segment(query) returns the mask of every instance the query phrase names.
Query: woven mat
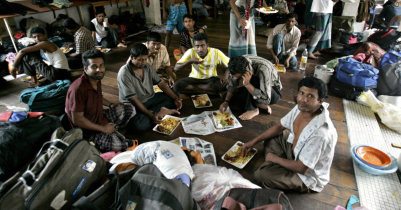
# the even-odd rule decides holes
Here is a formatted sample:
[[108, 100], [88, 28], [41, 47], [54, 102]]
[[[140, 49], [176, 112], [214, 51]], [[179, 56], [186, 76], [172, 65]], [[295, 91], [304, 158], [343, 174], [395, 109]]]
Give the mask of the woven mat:
[[[366, 107], [355, 102], [343, 99], [343, 101], [348, 131], [348, 135], [351, 145], [365, 143], [371, 144], [388, 151], [397, 158], [400, 151], [390, 148], [392, 142], [396, 143], [401, 141], [400, 135], [383, 126], [381, 127], [377, 121], [373, 112], [370, 108]], [[367, 173], [358, 167], [354, 161], [354, 166], [356, 181], [358, 189], [361, 206], [365, 206], [371, 210], [382, 210], [387, 209], [392, 210], [401, 208], [401, 185], [396, 174], [396, 173], [386, 175], [378, 176]]]

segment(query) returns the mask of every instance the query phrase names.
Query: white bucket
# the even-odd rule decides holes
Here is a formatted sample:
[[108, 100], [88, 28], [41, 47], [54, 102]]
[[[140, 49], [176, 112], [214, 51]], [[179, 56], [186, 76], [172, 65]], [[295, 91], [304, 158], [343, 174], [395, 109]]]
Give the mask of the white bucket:
[[324, 83], [328, 84], [330, 82], [331, 78], [332, 77], [334, 73], [334, 69], [330, 68], [326, 68], [328, 67], [325, 65], [320, 65], [315, 67], [314, 76], [315, 77], [321, 79]]

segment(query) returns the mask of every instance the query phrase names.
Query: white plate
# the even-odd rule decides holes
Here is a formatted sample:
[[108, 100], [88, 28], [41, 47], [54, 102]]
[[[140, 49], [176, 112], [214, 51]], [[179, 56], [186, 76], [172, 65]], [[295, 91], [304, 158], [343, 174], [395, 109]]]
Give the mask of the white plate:
[[153, 131], [166, 135], [171, 135], [179, 125], [181, 123], [181, 119], [177, 117], [169, 115], [165, 115], [162, 120], [167, 119], [165, 118], [170, 117], [175, 118], [179, 120], [179, 122], [175, 128], [174, 128], [170, 134], [168, 134], [158, 131], [157, 128], [159, 125], [158, 123], [153, 129]]
[[271, 14], [278, 13], [278, 10], [272, 11], [265, 11], [261, 10], [258, 8], [256, 8], [257, 11], [261, 13], [267, 14]]
[[282, 64], [278, 64], [284, 68], [284, 71], [279, 71], [276, 67], [274, 68], [278, 71], [276, 72], [286, 72], [286, 69], [284, 65]]
[[[98, 50], [99, 50], [104, 53], [107, 53], [112, 49], [108, 48], [104, 48], [100, 46], [99, 46], [94, 47]], [[104, 51], [105, 52], [102, 51], [103, 49]]]
[[[217, 127], [220, 123], [216, 121], [215, 114], [214, 116], [213, 112], [219, 113], [218, 114], [222, 113], [219, 111], [213, 111], [212, 113], [213, 118], [216, 128], [219, 128]], [[231, 128], [235, 126], [233, 125], [230, 125], [226, 126], [221, 128]], [[230, 111], [231, 117], [233, 115], [232, 111], [231, 113]]]
[[157, 86], [159, 85], [154, 85], [153, 88], [155, 93], [164, 92], [160, 89], [161, 88]]
[[[65, 54], [70, 52], [73, 48], [71, 47], [68, 49], [70, 50], [62, 53], [66, 53]], [[66, 49], [62, 47], [61, 49], [60, 47], [60, 51], [62, 49]]]
[[[207, 94], [202, 94], [198, 95], [191, 95], [191, 100], [192, 100], [195, 107], [196, 108], [203, 108], [212, 107], [213, 106], [211, 100], [210, 99]], [[195, 101], [192, 97], [197, 96], [203, 96], [201, 95], [206, 95], [207, 96], [207, 100], [209, 100], [210, 102], [210, 106], [204, 106], [202, 107], [196, 106]]]
[[254, 148], [252, 149], [256, 151], [250, 159], [246, 162], [242, 164], [243, 163], [232, 163], [224, 159], [224, 157], [230, 150], [235, 151], [239, 146], [236, 145], [239, 143], [244, 144], [243, 142], [237, 141], [237, 142], [220, 158], [224, 161], [234, 166], [240, 168], [238, 169], [243, 169], [251, 160], [256, 154], [257, 153], [257, 149]]

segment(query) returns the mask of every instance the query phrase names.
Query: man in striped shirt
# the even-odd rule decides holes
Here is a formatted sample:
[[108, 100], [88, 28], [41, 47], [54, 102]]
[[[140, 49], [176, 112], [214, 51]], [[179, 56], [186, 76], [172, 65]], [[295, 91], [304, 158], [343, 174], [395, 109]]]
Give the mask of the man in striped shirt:
[[67, 54], [68, 59], [68, 63], [71, 69], [76, 69], [83, 68], [82, 58], [82, 54], [86, 52], [88, 50], [93, 49], [95, 48], [94, 41], [91, 34], [91, 31], [84, 26], [80, 26], [71, 18], [69, 18], [65, 20], [63, 24], [66, 29], [66, 32], [69, 33], [74, 34], [74, 42], [64, 47], [67, 49], [73, 46], [76, 46], [76, 51], [73, 53]]
[[228, 67], [229, 59], [226, 55], [219, 50], [214, 48], [210, 48], [208, 42], [208, 36], [204, 33], [199, 33], [194, 36], [194, 48], [188, 49], [175, 66], [174, 70], [176, 71], [184, 69], [191, 66], [192, 70], [189, 77], [181, 79], [175, 82], [173, 89], [178, 94], [182, 93], [189, 94], [202, 94], [217, 95], [218, 93], [226, 91], [226, 86], [229, 81], [229, 72], [227, 68], [224, 77], [219, 79], [216, 68], [218, 64]]

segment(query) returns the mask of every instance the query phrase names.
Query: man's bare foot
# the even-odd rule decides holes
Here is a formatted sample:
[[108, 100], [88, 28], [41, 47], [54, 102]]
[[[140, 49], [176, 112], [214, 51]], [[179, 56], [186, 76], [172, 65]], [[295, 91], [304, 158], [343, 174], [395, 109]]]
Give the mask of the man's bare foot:
[[314, 55], [321, 55], [323, 54], [319, 51], [317, 51], [312, 54]]
[[34, 82], [36, 81], [31, 81], [28, 86], [28, 88], [33, 88], [39, 86], [40, 86], [40, 82], [38, 81]]
[[261, 103], [257, 106], [262, 109], [267, 110], [268, 114], [271, 114], [272, 112], [272, 110], [270, 106], [263, 104], [261, 104]]
[[249, 111], [247, 111], [240, 116], [239, 117], [240, 119], [245, 120], [249, 120], [258, 115], [259, 114], [259, 110], [257, 107], [257, 109]]
[[318, 59], [318, 56], [317, 58], [314, 54], [313, 56], [313, 53], [309, 53], [308, 56], [308, 58], [314, 59]]
[[127, 46], [128, 45], [124, 45], [124, 44], [120, 42], [117, 46], [117, 47], [121, 47], [126, 48]]
[[173, 109], [168, 109], [164, 107], [161, 107], [159, 113], [157, 113], [163, 116], [168, 115], [179, 114], [179, 112], [177, 110]]
[[207, 5], [202, 5], [207, 9], [212, 9], [212, 7]]
[[208, 16], [209, 17], [204, 18], [207, 20], [210, 20], [214, 18]]

